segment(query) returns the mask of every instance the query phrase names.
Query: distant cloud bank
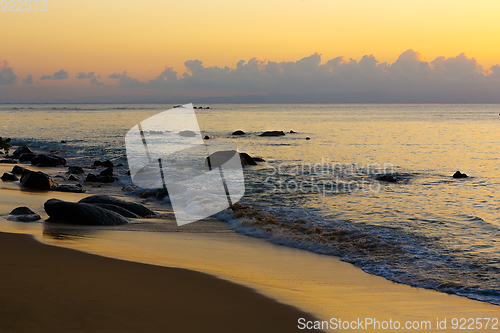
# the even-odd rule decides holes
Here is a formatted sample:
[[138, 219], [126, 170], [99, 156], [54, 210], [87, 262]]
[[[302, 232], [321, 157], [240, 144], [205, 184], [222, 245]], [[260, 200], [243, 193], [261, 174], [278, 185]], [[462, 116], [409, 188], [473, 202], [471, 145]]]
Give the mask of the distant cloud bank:
[[[359, 60], [339, 57], [323, 62], [320, 54], [316, 53], [296, 61], [276, 62], [254, 58], [247, 61], [240, 60], [235, 67], [205, 67], [201, 60], [189, 60], [185, 62], [186, 72], [179, 74], [170, 67], [165, 68], [155, 78], [143, 81], [128, 75], [126, 71], [104, 75], [106, 83], [97, 80], [102, 77], [92, 72], [81, 72], [76, 74], [76, 79], [89, 79], [89, 89], [79, 89], [79, 95], [75, 93], [74, 98], [91, 102], [97, 98], [99, 102], [111, 101], [170, 102], [180, 98], [202, 99], [210, 101], [252, 102], [389, 102], [500, 102], [500, 65], [484, 68], [474, 59], [462, 54], [455, 57], [439, 57], [431, 61], [425, 60], [420, 53], [410, 49], [402, 53], [394, 63], [381, 63], [372, 55], [365, 55]], [[0, 73], [0, 84], [17, 86], [17, 76], [5, 60]], [[57, 80], [69, 78], [67, 71], [61, 70], [51, 75], [42, 75], [41, 80]], [[32, 83], [31, 74], [22, 82]]]

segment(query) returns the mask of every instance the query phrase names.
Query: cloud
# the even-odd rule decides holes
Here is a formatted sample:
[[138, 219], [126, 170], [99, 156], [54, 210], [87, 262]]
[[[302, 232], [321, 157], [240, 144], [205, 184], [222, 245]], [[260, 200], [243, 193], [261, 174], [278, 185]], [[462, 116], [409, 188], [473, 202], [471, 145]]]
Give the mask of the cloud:
[[56, 72], [52, 75], [43, 75], [39, 78], [42, 80], [56, 80], [67, 79], [69, 76], [67, 72], [67, 71], [61, 69], [60, 71]]
[[109, 76], [109, 78], [115, 79], [119, 79], [119, 86], [121, 87], [132, 88], [136, 88], [145, 87], [145, 83], [134, 78], [132, 78], [128, 76], [126, 71], [122, 72], [124, 73], [114, 73]]
[[26, 84], [33, 84], [33, 78], [31, 74], [28, 74], [25, 80], [24, 78], [22, 81]]
[[[10, 66], [6, 60], [4, 60], [3, 63], [0, 68], [0, 85], [9, 85], [13, 84], [17, 82], [18, 78], [14, 72], [14, 71]], [[0, 62], [1, 64], [1, 60], [0, 58]]]
[[90, 79], [90, 83], [93, 85], [99, 86], [103, 86], [104, 84], [103, 82], [99, 82], [98, 80], [100, 77], [100, 75], [98, 76], [95, 75], [93, 71], [88, 73], [82, 72], [78, 73], [76, 77], [78, 79]]

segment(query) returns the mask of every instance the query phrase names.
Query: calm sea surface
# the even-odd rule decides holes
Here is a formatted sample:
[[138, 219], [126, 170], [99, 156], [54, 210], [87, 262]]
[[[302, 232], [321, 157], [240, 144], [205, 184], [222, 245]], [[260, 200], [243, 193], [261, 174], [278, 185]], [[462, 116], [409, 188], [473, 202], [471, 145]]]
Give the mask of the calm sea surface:
[[[239, 232], [268, 239], [273, 242], [338, 256], [372, 273], [406, 284], [435, 289], [500, 304], [500, 210], [498, 202], [500, 191], [500, 105], [489, 105], [327, 104], [221, 104], [210, 106], [211, 110], [196, 110], [202, 134], [213, 139], [235, 143], [240, 151], [264, 158], [265, 163], [245, 168], [246, 195], [241, 201], [269, 215], [282, 224], [261, 224], [249, 217], [236, 218], [227, 212], [217, 214]], [[0, 105], [0, 136], [13, 138], [15, 142], [28, 142], [31, 147], [62, 150], [71, 164], [89, 165], [94, 159], [110, 159], [117, 163], [126, 163], [124, 137], [127, 131], [142, 120], [172, 107], [158, 104], [102, 104], [12, 105]], [[295, 131], [282, 137], [258, 137], [265, 130]], [[395, 183], [376, 180], [382, 174], [388, 174], [400, 180]], [[469, 174], [469, 179], [455, 179], [450, 176], [457, 170]], [[247, 133], [243, 136], [231, 136], [232, 132], [239, 129]], [[130, 185], [130, 179], [122, 178], [119, 185]]]

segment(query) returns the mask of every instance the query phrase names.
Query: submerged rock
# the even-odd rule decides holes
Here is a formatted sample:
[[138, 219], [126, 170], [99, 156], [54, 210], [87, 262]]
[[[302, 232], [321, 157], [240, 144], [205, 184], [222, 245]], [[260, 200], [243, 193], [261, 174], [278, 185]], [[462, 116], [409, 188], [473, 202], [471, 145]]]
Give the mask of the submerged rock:
[[[216, 167], [220, 167], [227, 162], [238, 152], [234, 150], [228, 151], [218, 151], [212, 154], [207, 158], [205, 162], [205, 166], [209, 166], [213, 168]], [[249, 165], [257, 165], [257, 164], [252, 157], [245, 153], [239, 153], [240, 160], [242, 167]]]
[[467, 178], [468, 176], [467, 174], [463, 173], [459, 172], [461, 171], [456, 171], [453, 175], [452, 177], [455, 178]]
[[79, 166], [69, 166], [68, 169], [67, 174], [84, 174], [84, 170]]
[[245, 135], [246, 133], [244, 131], [240, 130], [237, 130], [233, 132], [232, 135]]
[[282, 131], [266, 131], [259, 135], [259, 136], [264, 137], [272, 137], [279, 136], [283, 136], [286, 134]]
[[32, 153], [24, 153], [19, 156], [19, 161], [22, 162], [31, 162], [37, 155], [38, 154]]
[[17, 161], [16, 161], [12, 159], [2, 159], [1, 158], [0, 163], [5, 164], [17, 164]]
[[100, 176], [102, 175], [97, 176], [91, 173], [89, 173], [86, 178], [85, 181], [86, 182], [94, 182], [107, 183], [111, 183], [115, 181], [117, 179], [111, 176]]
[[28, 171], [22, 174], [20, 181], [23, 186], [29, 188], [41, 190], [49, 190], [58, 185], [52, 180], [50, 176], [42, 172]]
[[78, 202], [80, 203], [85, 203], [92, 204], [97, 203], [110, 204], [115, 205], [121, 207], [142, 217], [154, 216], [155, 214], [153, 211], [142, 205], [137, 203], [131, 202], [108, 196], [104, 195], [95, 195], [84, 198]]
[[79, 225], [100, 225], [107, 226], [128, 224], [128, 221], [124, 217], [112, 211], [91, 204], [66, 202], [58, 199], [50, 199], [44, 203], [44, 208], [51, 219], [61, 222]]
[[72, 174], [68, 177], [68, 181], [80, 181], [80, 179]]
[[78, 193], [83, 193], [87, 191], [79, 184], [76, 185], [60, 185], [56, 186], [51, 189], [53, 191], [65, 192]]
[[97, 160], [93, 162], [93, 167], [113, 167], [114, 165], [111, 161], [107, 160], [105, 161], [101, 161]]
[[32, 150], [27, 146], [26, 145], [22, 145], [17, 148], [12, 155], [13, 158], [17, 158], [18, 159], [23, 154], [28, 154], [26, 153], [34, 154]]
[[307, 137], [304, 139], [309, 140], [310, 140], [310, 137]]
[[195, 137], [196, 135], [196, 133], [190, 130], [185, 130], [183, 131], [182, 131], [178, 133], [180, 136], [187, 137]]
[[382, 175], [375, 178], [375, 179], [379, 181], [389, 182], [394, 183], [399, 182], [401, 179], [397, 177], [390, 175]]
[[66, 160], [63, 158], [53, 155], [39, 154], [31, 160], [31, 164], [34, 166], [41, 167], [55, 167], [61, 165], [66, 165]]
[[6, 181], [15, 181], [19, 180], [17, 176], [13, 174], [9, 173], [4, 173], [1, 178], [1, 180]]
[[41, 219], [41, 217], [30, 209], [31, 208], [25, 207], [18, 207], [16, 208], [9, 213], [14, 216], [9, 217], [8, 220], [18, 222], [31, 222], [36, 221]]

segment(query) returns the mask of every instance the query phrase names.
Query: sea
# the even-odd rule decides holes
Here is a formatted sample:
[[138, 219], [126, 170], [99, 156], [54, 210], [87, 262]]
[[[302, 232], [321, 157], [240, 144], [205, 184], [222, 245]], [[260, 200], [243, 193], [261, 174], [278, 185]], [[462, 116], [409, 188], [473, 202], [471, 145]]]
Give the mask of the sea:
[[[246, 213], [239, 215], [228, 209], [214, 215], [239, 233], [264, 239], [270, 242], [327, 255], [337, 256], [369, 273], [400, 283], [459, 295], [500, 305], [500, 150], [500, 104], [211, 104], [195, 110], [202, 136], [236, 146], [238, 150], [263, 159], [258, 165], [244, 167], [245, 195], [238, 201]], [[125, 135], [135, 125], [148, 118], [173, 107], [169, 104], [0, 104], [0, 136], [12, 138], [12, 144], [28, 144], [31, 148], [61, 153], [71, 165], [90, 166], [94, 160], [109, 160], [127, 167]], [[124, 171], [115, 185], [128, 195], [139, 195], [141, 189], [134, 185]], [[283, 131], [285, 136], [263, 137], [258, 135], [269, 130]], [[157, 202], [168, 209], [171, 204], [167, 196]], [[456, 170], [468, 174], [467, 178], [452, 178]], [[267, 217], [263, 221], [255, 218], [255, 212]], [[245, 135], [231, 135], [236, 130], [244, 131]]]

